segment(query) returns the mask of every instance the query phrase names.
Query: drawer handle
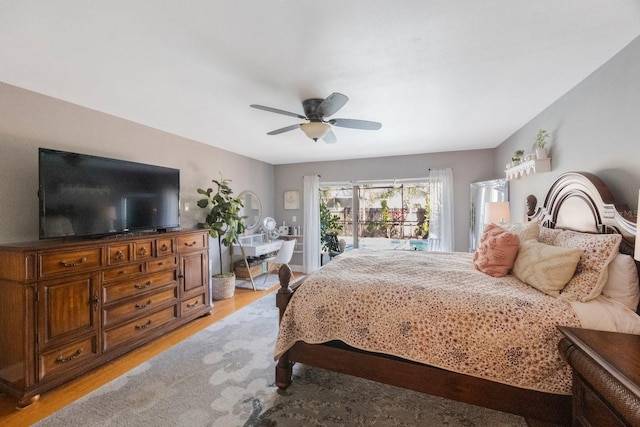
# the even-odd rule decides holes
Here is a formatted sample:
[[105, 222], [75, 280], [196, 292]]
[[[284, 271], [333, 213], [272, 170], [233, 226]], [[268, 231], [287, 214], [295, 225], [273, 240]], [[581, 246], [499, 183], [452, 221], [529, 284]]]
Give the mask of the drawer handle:
[[143, 304], [135, 304], [135, 308], [138, 309], [143, 309], [151, 305], [152, 301], [150, 298], [147, 303]]
[[88, 261], [86, 257], [83, 257], [78, 260], [79, 261], [69, 263], [66, 261], [60, 261], [60, 265], [61, 265], [64, 267], [74, 267], [82, 264]]
[[194, 241], [191, 243], [185, 242], [185, 244], [184, 242], [185, 246], [190, 247], [192, 247], [196, 245], [197, 243], [198, 242]]
[[147, 323], [143, 325], [135, 325], [135, 329], [137, 330], [141, 330], [145, 329], [151, 325], [152, 324], [152, 320], [150, 318]]
[[143, 246], [140, 250], [140, 254], [142, 255], [146, 255], [147, 253], [147, 249], [144, 247]]
[[76, 352], [68, 357], [65, 358], [61, 357], [61, 356], [56, 359], [56, 363], [58, 363], [63, 364], [61, 363], [66, 363], [73, 360], [79, 356], [83, 351], [83, 348], [79, 348]]
[[168, 247], [166, 244], [163, 244], [160, 249], [161, 249], [162, 252], [164, 252], [168, 251], [169, 248]]
[[116, 257], [115, 255], [116, 260], [122, 260], [124, 257], [124, 253], [120, 250], [119, 249], [116, 253]]
[[143, 285], [139, 284], [135, 284], [134, 287], [137, 289], [145, 289], [151, 286], [151, 281], [149, 281]]
[[189, 303], [185, 306], [188, 308], [192, 308], [198, 305], [199, 303], [199, 301], [198, 300], [194, 301], [195, 302], [189, 304]]

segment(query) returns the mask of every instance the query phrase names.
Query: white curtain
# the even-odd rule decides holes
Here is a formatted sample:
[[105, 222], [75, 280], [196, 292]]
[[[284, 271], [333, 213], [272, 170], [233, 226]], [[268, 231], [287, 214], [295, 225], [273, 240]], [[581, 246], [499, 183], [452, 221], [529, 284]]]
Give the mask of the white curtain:
[[429, 234], [430, 246], [434, 251], [449, 252], [453, 251], [454, 214], [453, 211], [453, 174], [451, 168], [430, 169], [430, 207]]
[[304, 176], [303, 185], [304, 183], [304, 237], [303, 244], [304, 248], [303, 261], [303, 265], [304, 273], [311, 273], [320, 268], [320, 213], [319, 190], [319, 178], [316, 174], [311, 176]]

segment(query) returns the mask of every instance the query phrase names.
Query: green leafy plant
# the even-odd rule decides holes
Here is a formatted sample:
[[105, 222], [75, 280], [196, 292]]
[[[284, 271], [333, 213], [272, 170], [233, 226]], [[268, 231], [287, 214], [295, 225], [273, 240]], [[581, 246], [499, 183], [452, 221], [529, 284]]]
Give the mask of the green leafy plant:
[[[240, 215], [240, 210], [244, 207], [240, 198], [233, 197], [233, 192], [230, 186], [231, 179], [212, 180], [216, 185], [216, 189], [210, 188], [205, 189], [201, 188], [197, 188], [197, 193], [206, 197], [197, 201], [198, 207], [209, 210], [205, 219], [204, 228], [208, 229], [211, 237], [217, 238], [218, 242], [220, 262], [220, 275], [223, 275], [222, 262], [222, 245], [229, 247], [235, 243], [240, 244], [238, 237], [245, 231], [244, 219], [247, 217]], [[232, 264], [229, 268], [233, 271]], [[244, 257], [244, 249], [241, 247]]]
[[550, 136], [546, 130], [540, 129], [537, 134], [535, 141], [535, 146], [540, 149], [543, 149], [546, 145]]
[[339, 243], [337, 237], [338, 231], [342, 230], [342, 226], [340, 223], [340, 217], [332, 214], [326, 204], [322, 203], [320, 205], [320, 235], [323, 250], [329, 252], [335, 252], [339, 251]]
[[514, 157], [516, 160], [520, 160], [524, 157], [525, 151], [521, 149], [514, 151]]

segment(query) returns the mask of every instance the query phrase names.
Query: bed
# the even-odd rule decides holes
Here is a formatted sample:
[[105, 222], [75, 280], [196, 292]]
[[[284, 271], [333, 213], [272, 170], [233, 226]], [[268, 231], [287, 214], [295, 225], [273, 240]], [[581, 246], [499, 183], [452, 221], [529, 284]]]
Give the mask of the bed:
[[[556, 325], [578, 326], [640, 334], [640, 318], [637, 314], [637, 300], [620, 302], [603, 293], [602, 283], [607, 282], [611, 265], [624, 257], [628, 266], [635, 236], [635, 224], [626, 206], [616, 204], [605, 184], [594, 174], [573, 172], [561, 175], [552, 185], [542, 206], [536, 208], [528, 223], [516, 225], [509, 230], [518, 235], [521, 244], [518, 256], [525, 253], [523, 247], [558, 250], [577, 261], [578, 268], [561, 290], [551, 289], [527, 273], [526, 266], [544, 264], [522, 262], [516, 278], [513, 273], [495, 278], [473, 267], [474, 255], [463, 253], [427, 253], [419, 251], [385, 252], [351, 251], [340, 256], [301, 283], [290, 285], [290, 269], [286, 266], [281, 267], [277, 304], [280, 310], [280, 331], [275, 351], [277, 387], [286, 388], [291, 384], [292, 366], [297, 362], [519, 415], [531, 420], [568, 425], [571, 417], [571, 370], [558, 353], [557, 347], [560, 337]], [[637, 265], [631, 258], [632, 286], [637, 294]], [[593, 277], [601, 284], [591, 286]], [[611, 278], [619, 283], [620, 275]]]

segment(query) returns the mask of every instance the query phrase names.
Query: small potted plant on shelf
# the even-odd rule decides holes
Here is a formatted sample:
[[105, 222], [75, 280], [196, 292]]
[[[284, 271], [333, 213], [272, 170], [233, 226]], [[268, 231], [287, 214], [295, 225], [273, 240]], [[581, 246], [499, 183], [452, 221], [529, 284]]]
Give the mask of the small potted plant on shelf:
[[208, 210], [203, 227], [209, 230], [210, 236], [218, 240], [220, 268], [220, 273], [212, 276], [212, 294], [214, 300], [226, 299], [233, 296], [235, 288], [235, 278], [232, 259], [230, 259], [230, 272], [223, 274], [222, 259], [222, 245], [229, 247], [236, 243], [240, 245], [243, 256], [246, 260], [244, 249], [240, 243], [239, 236], [243, 233], [245, 228], [244, 221], [245, 217], [240, 215], [240, 210], [243, 206], [241, 199], [233, 197], [233, 192], [230, 186], [231, 179], [211, 180], [218, 188], [197, 189], [197, 193], [206, 197], [197, 201], [198, 207]]
[[548, 153], [546, 145], [550, 136], [546, 130], [540, 129], [537, 134], [535, 141], [535, 145], [536, 157], [538, 159], [545, 159], [548, 157]]

